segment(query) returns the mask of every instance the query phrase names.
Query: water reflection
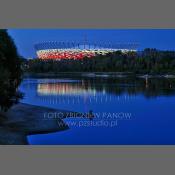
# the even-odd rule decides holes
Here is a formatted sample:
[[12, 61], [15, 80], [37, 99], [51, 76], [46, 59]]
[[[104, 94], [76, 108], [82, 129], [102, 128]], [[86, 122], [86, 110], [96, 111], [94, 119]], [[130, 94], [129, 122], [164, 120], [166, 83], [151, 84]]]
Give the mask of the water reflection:
[[[175, 79], [157, 78], [158, 79], [133, 78], [86, 78], [78, 77], [72, 78], [64, 77], [49, 79], [25, 79], [20, 86], [20, 90], [26, 94], [22, 102], [35, 105], [44, 106], [57, 109], [62, 109], [71, 111], [86, 112], [93, 111], [93, 113], [98, 113], [100, 117], [104, 114], [117, 114], [121, 113], [126, 114], [131, 114], [131, 120], [127, 121], [122, 120], [118, 122], [116, 127], [84, 127], [70, 126], [70, 130], [53, 134], [34, 136], [30, 136], [29, 139], [31, 144], [175, 144], [175, 128], [174, 126], [175, 120], [174, 116], [175, 112], [174, 104], [175, 98]], [[94, 118], [93, 121], [101, 120], [101, 118]], [[70, 119], [66, 119], [67, 123]], [[80, 120], [74, 119], [78, 122]]]
[[149, 79], [144, 79], [93, 79], [83, 80], [76, 82], [77, 81], [71, 82], [56, 82], [58, 81], [48, 83], [47, 81], [40, 83], [37, 82], [37, 94], [41, 96], [70, 95], [75, 95], [77, 96], [86, 94], [87, 95], [93, 95], [95, 96], [99, 91], [103, 95], [107, 94], [105, 93], [116, 95], [123, 95], [121, 94], [134, 95], [141, 94], [148, 98], [152, 97], [161, 96], [166, 95], [164, 96], [174, 95], [175, 93], [175, 80], [171, 79]]
[[84, 82], [83, 81], [80, 83], [47, 83], [41, 84], [40, 82], [37, 86], [37, 91], [38, 95], [78, 95], [87, 93], [87, 94], [91, 95], [95, 95], [96, 93], [96, 89], [91, 87], [91, 85], [85, 86]]
[[81, 111], [93, 109], [93, 110], [100, 109], [102, 104], [105, 104], [104, 109], [110, 108], [109, 111], [115, 111], [116, 107], [120, 103], [127, 105], [131, 102], [135, 103], [135, 100], [140, 99], [138, 98], [143, 97], [146, 99], [152, 99], [160, 97], [170, 97], [175, 95], [175, 79], [154, 79], [132, 78], [90, 78], [68, 79], [56, 79], [25, 79], [20, 87], [21, 91], [25, 93], [25, 98], [24, 96], [23, 102], [32, 104], [66, 109], [67, 110], [74, 110]]

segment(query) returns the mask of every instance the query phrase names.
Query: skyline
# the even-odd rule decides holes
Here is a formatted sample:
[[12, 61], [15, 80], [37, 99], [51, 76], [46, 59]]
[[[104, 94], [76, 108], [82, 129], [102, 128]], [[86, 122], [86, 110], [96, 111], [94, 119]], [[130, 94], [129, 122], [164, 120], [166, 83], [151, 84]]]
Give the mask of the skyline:
[[107, 42], [126, 43], [128, 42], [139, 43], [138, 50], [142, 50], [145, 48], [155, 48], [161, 50], [175, 50], [174, 45], [175, 47], [175, 30], [171, 29], [8, 29], [8, 32], [13, 39], [16, 45], [20, 55], [26, 58], [32, 58], [36, 57], [36, 52], [34, 48], [34, 44], [41, 42], [54, 41], [63, 41], [67, 42], [76, 41], [83, 41], [85, 34], [89, 42]]

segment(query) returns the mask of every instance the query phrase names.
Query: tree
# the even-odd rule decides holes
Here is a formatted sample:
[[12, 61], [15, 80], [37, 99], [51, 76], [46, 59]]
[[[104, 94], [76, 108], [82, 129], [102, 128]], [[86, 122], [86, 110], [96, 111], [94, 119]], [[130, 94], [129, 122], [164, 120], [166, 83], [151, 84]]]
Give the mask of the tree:
[[1, 110], [7, 111], [15, 102], [16, 104], [21, 96], [21, 95], [17, 90], [18, 87], [21, 81], [21, 64], [20, 57], [18, 54], [17, 49], [12, 39], [8, 34], [7, 30], [5, 29], [0, 29], [0, 106]]
[[104, 55], [97, 55], [92, 58], [87, 57], [81, 60], [72, 60], [74, 59], [68, 60], [65, 59], [61, 60], [47, 60], [43, 61], [39, 59], [32, 60], [28, 61], [28, 66], [26, 70], [25, 71], [37, 73], [48, 72], [58, 73], [59, 72], [112, 72], [131, 72], [134, 74], [154, 74], [175, 73], [175, 52], [173, 51], [162, 51], [154, 49], [148, 48], [144, 50], [139, 52], [132, 52], [132, 51], [125, 53], [118, 51]]

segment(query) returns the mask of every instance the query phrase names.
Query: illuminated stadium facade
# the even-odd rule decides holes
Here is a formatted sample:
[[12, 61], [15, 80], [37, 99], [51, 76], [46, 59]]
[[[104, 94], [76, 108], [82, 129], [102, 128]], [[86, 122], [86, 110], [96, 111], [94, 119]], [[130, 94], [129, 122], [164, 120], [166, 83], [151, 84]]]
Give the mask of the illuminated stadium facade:
[[137, 45], [138, 44], [129, 43], [125, 44], [97, 43], [91, 43], [83, 42], [85, 43], [67, 42], [45, 42], [37, 44], [35, 46], [37, 57], [42, 60], [46, 60], [50, 59], [55, 60], [69, 59], [73, 59], [77, 60], [82, 59], [86, 57], [90, 57], [89, 58], [93, 57], [97, 55], [105, 55], [105, 54], [117, 51], [127, 52], [130, 51], [136, 51]]

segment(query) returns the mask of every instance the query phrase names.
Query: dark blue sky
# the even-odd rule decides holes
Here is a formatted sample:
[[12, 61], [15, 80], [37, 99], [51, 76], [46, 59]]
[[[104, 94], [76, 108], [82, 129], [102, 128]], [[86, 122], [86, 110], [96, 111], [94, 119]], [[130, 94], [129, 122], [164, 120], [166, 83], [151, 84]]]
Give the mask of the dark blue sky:
[[86, 35], [88, 40], [91, 42], [118, 42], [116, 43], [121, 42], [121, 43], [128, 42], [135, 42], [139, 43], [139, 48], [137, 49], [141, 50], [148, 47], [153, 48], [155, 48], [165, 50], [175, 50], [175, 30], [161, 29], [148, 29], [123, 29], [109, 30], [103, 29], [105, 30], [99, 29], [85, 29], [87, 30], [81, 29], [9, 29], [8, 31], [14, 40], [17, 46], [19, 53], [23, 56], [27, 58], [35, 57], [35, 55], [34, 44], [39, 42], [48, 41], [82, 41], [85, 35]]

